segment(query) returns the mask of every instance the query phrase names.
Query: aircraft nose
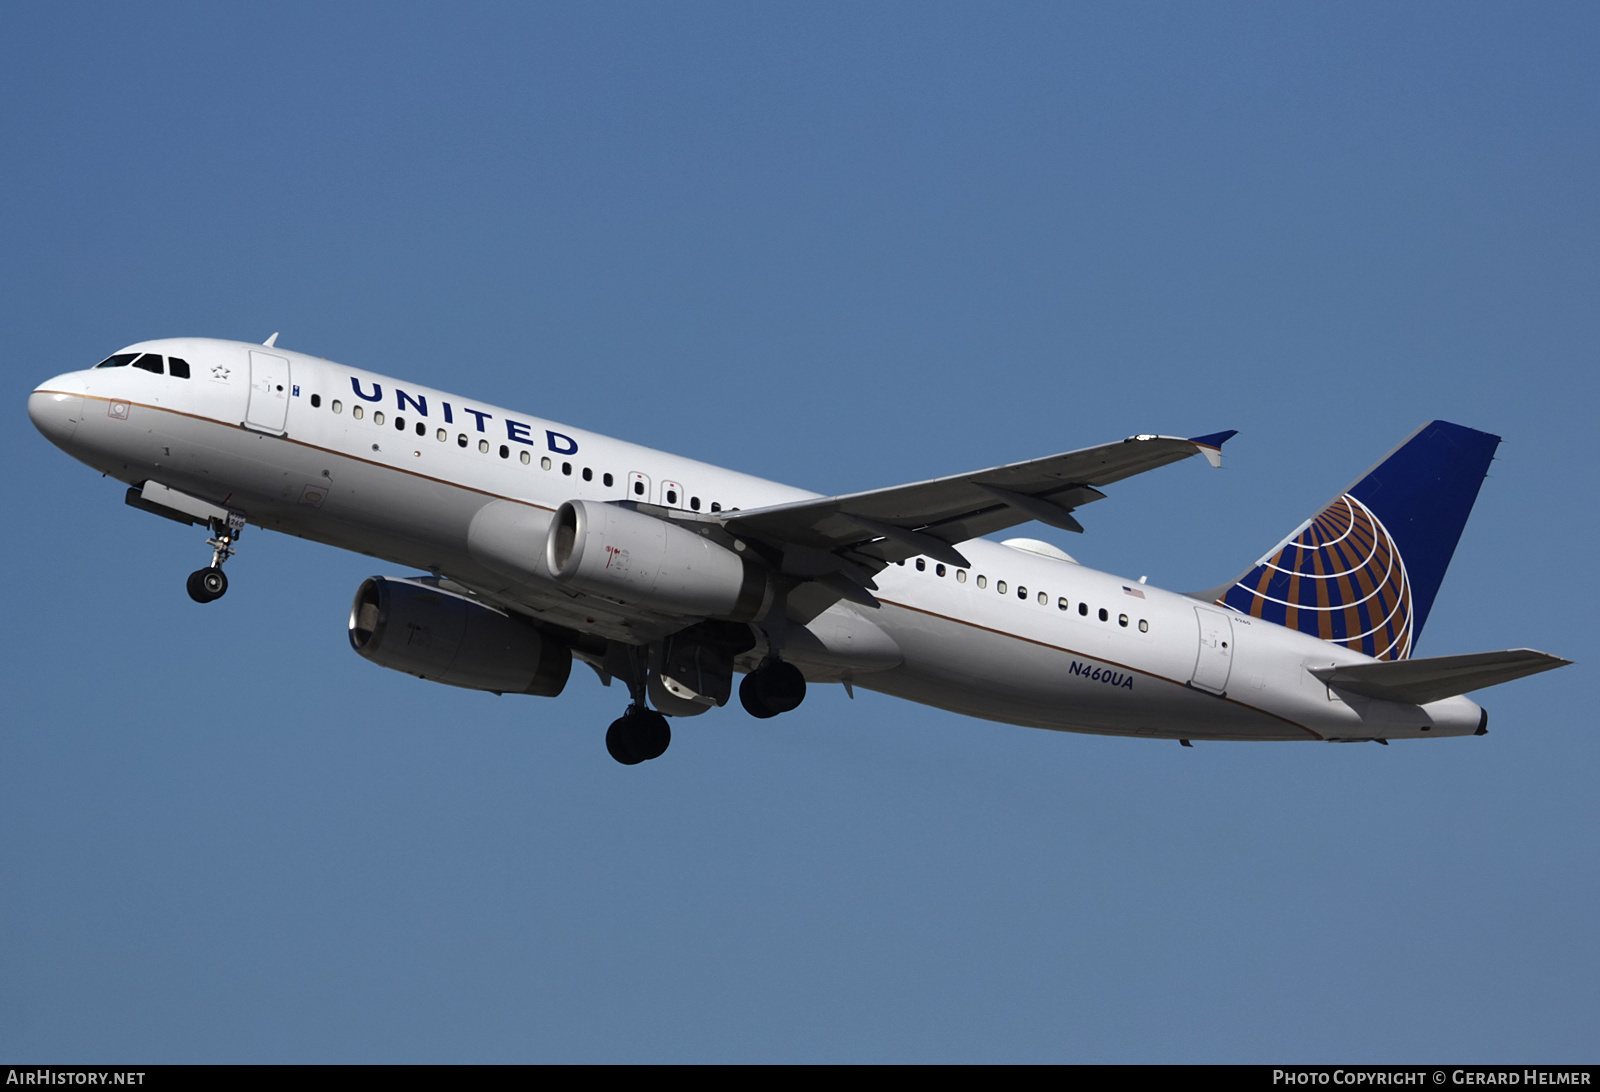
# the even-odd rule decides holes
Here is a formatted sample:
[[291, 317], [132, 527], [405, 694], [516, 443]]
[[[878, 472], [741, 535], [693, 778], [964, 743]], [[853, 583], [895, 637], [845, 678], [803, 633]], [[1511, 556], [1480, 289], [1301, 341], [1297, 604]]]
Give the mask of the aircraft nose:
[[28, 405], [29, 416], [36, 428], [48, 439], [59, 446], [65, 447], [70, 441], [83, 415], [84, 400], [81, 396], [42, 388], [30, 394]]

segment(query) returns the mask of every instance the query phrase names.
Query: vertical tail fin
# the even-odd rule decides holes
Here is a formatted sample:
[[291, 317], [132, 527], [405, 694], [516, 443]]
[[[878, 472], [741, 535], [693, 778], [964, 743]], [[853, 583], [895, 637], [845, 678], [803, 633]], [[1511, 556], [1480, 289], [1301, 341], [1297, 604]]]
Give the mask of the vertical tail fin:
[[1218, 602], [1253, 617], [1262, 618], [1384, 660], [1408, 659], [1426, 620], [1500, 438], [1441, 420], [1423, 425], [1367, 473], [1223, 590]]

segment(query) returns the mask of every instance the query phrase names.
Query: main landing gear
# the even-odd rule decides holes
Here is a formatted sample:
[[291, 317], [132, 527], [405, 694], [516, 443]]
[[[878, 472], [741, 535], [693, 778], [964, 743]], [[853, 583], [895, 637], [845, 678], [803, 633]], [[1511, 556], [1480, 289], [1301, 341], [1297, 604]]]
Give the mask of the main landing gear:
[[666, 716], [639, 703], [631, 704], [623, 716], [612, 723], [606, 734], [606, 749], [616, 761], [625, 765], [632, 765], [660, 757], [667, 749], [672, 739]]
[[769, 656], [753, 671], [746, 675], [739, 688], [740, 701], [748, 713], [757, 718], [766, 719], [794, 710], [803, 702], [806, 692], [806, 682], [800, 670], [791, 664]]
[[666, 716], [648, 707], [647, 698], [649, 674], [647, 649], [639, 646], [623, 646], [613, 643], [608, 650], [607, 667], [617, 677], [626, 682], [632, 699], [627, 711], [610, 725], [605, 740], [608, 753], [620, 764], [633, 765], [658, 758], [669, 748], [671, 733]]
[[233, 545], [242, 534], [243, 527], [213, 519], [210, 526], [214, 536], [206, 543], [213, 547], [213, 558], [210, 566], [197, 570], [188, 577], [186, 587], [189, 595], [196, 603], [208, 603], [220, 598], [227, 592], [228, 581], [222, 569], [223, 563], [236, 552]]
[[[632, 700], [625, 714], [611, 724], [606, 734], [606, 747], [612, 758], [623, 765], [634, 765], [660, 757], [670, 747], [671, 733], [666, 715], [646, 704], [652, 677], [648, 650], [640, 646], [623, 646], [614, 642], [609, 647], [605, 664], [611, 675], [627, 681]], [[740, 702], [753, 717], [767, 719], [796, 709], [806, 697], [806, 680], [798, 668], [770, 654], [740, 682]], [[724, 677], [719, 688], [700, 684], [699, 691], [719, 694], [715, 704], [721, 705], [728, 695], [728, 680]], [[677, 715], [694, 715], [692, 710]]]

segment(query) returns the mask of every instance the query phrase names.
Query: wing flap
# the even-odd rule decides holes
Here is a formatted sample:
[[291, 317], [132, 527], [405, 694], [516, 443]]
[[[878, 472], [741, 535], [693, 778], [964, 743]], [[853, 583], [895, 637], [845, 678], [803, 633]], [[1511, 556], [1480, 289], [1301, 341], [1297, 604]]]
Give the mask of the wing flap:
[[1409, 704], [1425, 704], [1567, 665], [1572, 661], [1530, 649], [1515, 649], [1505, 651], [1355, 664], [1310, 669], [1310, 673], [1331, 687], [1372, 698]]

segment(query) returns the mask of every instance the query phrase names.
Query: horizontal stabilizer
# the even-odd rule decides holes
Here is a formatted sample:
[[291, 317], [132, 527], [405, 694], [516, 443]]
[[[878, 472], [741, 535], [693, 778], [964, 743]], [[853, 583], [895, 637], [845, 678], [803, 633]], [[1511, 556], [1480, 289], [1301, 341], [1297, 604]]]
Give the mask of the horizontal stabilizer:
[[1569, 660], [1530, 649], [1516, 649], [1503, 651], [1313, 668], [1310, 673], [1332, 687], [1375, 699], [1420, 705], [1506, 682], [1569, 664]]

